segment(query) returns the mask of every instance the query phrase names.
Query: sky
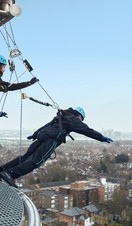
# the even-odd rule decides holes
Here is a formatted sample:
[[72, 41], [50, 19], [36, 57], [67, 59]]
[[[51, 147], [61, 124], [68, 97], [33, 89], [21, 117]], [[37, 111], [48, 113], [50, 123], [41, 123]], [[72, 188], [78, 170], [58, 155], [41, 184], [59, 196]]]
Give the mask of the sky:
[[[20, 5], [22, 9], [22, 14], [18, 17], [12, 18], [11, 23], [16, 43], [19, 49], [22, 53], [23, 58], [28, 60], [33, 68], [32, 74], [28, 73], [24, 74], [19, 80], [20, 82], [30, 80], [32, 75], [37, 77], [41, 86], [38, 83], [21, 91], [27, 95], [43, 102], [47, 102], [53, 104], [52, 100], [59, 105], [60, 108], [65, 109], [69, 107], [75, 108], [81, 106], [85, 111], [86, 115], [85, 122], [90, 127], [98, 131], [110, 129], [111, 130], [125, 132], [132, 132], [132, 124], [131, 120], [132, 114], [132, 12], [132, 0], [48, 0], [38, 0], [37, 2], [29, 0], [16, 0], [16, 4]], [[36, 129], [48, 122], [56, 114], [57, 110], [50, 107], [46, 107], [26, 99], [21, 102], [20, 91], [8, 92], [4, 107], [4, 111], [8, 113], [8, 118], [0, 118], [1, 129], [19, 129], [21, 125], [25, 129]], [[0, 54], [5, 56], [8, 60], [9, 54], [7, 46], [1, 34], [0, 35]], [[22, 62], [18, 59], [14, 58], [17, 72], [20, 76], [25, 69]], [[2, 79], [9, 81], [10, 75], [8, 67]], [[16, 81], [14, 76], [12, 81]]]

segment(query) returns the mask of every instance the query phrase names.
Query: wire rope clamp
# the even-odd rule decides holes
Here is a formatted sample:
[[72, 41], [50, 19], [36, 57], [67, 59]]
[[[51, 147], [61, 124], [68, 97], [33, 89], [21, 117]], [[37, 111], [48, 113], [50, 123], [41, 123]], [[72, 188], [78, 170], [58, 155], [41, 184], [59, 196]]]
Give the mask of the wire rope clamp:
[[18, 57], [22, 54], [20, 50], [18, 49], [15, 49], [11, 50], [9, 55], [11, 58]]
[[9, 66], [10, 71], [13, 72], [15, 69], [15, 65], [13, 61], [8, 60]]
[[32, 67], [26, 59], [23, 61], [23, 62], [28, 71], [30, 72], [34, 69]]

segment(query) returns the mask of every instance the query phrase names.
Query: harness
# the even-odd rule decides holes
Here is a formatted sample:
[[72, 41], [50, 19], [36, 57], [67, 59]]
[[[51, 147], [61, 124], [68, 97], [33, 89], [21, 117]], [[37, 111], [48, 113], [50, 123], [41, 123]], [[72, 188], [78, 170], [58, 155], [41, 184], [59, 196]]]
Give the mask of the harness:
[[[57, 121], [58, 121], [60, 134], [59, 137], [60, 139], [62, 135], [62, 119], [63, 111], [59, 109], [58, 110], [57, 115], [50, 123], [51, 125], [55, 123]], [[55, 155], [52, 157], [50, 156], [51, 161], [52, 160], [56, 158], [56, 154], [57, 155], [55, 150], [53, 151], [55, 152], [51, 153]], [[68, 136], [73, 140], [75, 139], [69, 134], [66, 135]], [[64, 143], [66, 143], [66, 139], [65, 138]]]
[[[62, 134], [62, 119], [63, 111], [59, 109], [57, 113], [59, 126], [60, 134]], [[72, 139], [70, 140], [74, 140], [74, 138], [69, 134], [66, 135], [68, 136]], [[65, 141], [65, 143], [66, 143], [66, 142]]]

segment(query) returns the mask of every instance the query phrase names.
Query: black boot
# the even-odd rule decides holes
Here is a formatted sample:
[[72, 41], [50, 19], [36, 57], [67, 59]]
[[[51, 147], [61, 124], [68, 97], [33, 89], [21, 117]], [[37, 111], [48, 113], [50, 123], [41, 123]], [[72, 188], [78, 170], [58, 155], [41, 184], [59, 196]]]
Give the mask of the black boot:
[[0, 178], [1, 178], [5, 181], [10, 185], [16, 188], [18, 188], [13, 179], [11, 176], [11, 175], [8, 171], [4, 171], [0, 173]]

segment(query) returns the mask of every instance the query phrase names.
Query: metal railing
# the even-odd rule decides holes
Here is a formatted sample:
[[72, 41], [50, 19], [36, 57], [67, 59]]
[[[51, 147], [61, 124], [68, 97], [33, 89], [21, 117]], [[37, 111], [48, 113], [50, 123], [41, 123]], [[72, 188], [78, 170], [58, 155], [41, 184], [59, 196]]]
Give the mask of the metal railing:
[[19, 191], [18, 192], [19, 196], [21, 196], [21, 198], [22, 198], [25, 211], [25, 212], [27, 216], [28, 225], [26, 226], [41, 226], [40, 218], [38, 213], [37, 209], [34, 204], [23, 192]]
[[16, 226], [22, 226], [24, 217], [24, 215], [27, 221], [27, 226], [41, 226], [40, 218], [38, 213], [37, 209], [31, 200], [20, 190], [10, 186], [7, 184], [3, 182], [0, 182], [0, 226], [7, 226], [11, 225]]

